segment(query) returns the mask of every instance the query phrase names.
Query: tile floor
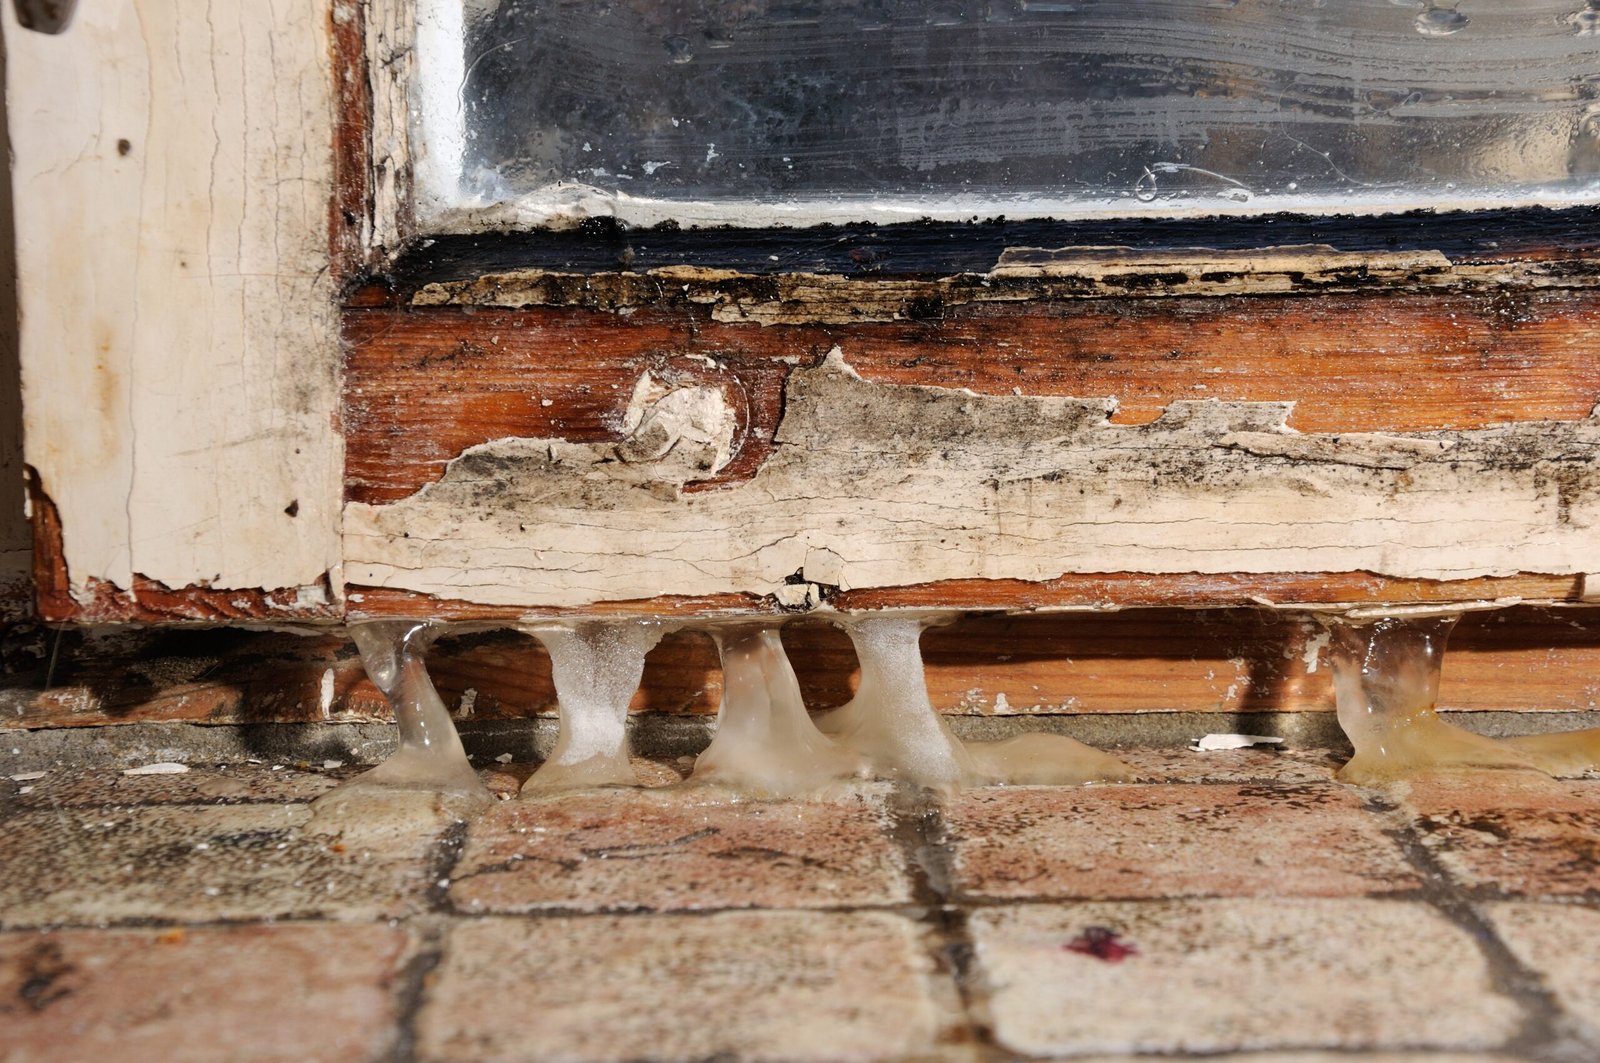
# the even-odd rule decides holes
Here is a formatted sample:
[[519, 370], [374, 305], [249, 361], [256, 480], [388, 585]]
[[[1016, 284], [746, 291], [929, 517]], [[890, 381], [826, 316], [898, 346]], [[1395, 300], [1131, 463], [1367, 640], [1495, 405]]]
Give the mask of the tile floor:
[[684, 762], [639, 762], [652, 787], [511, 801], [526, 770], [506, 765], [483, 774], [501, 801], [463, 825], [418, 802], [384, 802], [359, 819], [316, 820], [307, 803], [354, 770], [247, 764], [162, 776], [63, 770], [0, 783], [0, 1061], [149, 1060], [951, 1060], [1201, 1058], [1275, 1063], [1506, 1060], [1588, 1063], [1600, 1060], [1600, 781], [1559, 782], [1515, 773], [1431, 778], [1381, 793], [1337, 784], [1326, 751], [1127, 751], [1147, 781], [1117, 787], [980, 789], [940, 805], [881, 783], [855, 785], [822, 801], [728, 803], [705, 791], [674, 786]]

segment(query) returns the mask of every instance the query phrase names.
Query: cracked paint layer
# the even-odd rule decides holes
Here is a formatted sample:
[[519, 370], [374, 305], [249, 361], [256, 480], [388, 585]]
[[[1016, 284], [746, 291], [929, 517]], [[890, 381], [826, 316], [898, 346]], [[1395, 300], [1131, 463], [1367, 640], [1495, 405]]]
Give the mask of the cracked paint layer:
[[837, 348], [819, 365], [792, 374], [772, 456], [747, 480], [700, 491], [685, 490], [694, 469], [711, 467], [721, 441], [683, 431], [679, 445], [704, 451], [629, 462], [628, 444], [513, 438], [473, 446], [451, 462], [440, 480], [393, 504], [348, 504], [345, 511], [346, 576], [352, 582], [498, 606], [572, 606], [666, 595], [777, 594], [794, 576], [842, 589], [889, 587], [965, 578], [1038, 580], [1091, 572], [1203, 573], [1364, 570], [1396, 577], [1445, 580], [1522, 572], [1577, 573], [1592, 567], [1600, 493], [1595, 461], [1600, 421], [1531, 422], [1467, 431], [1394, 435], [1297, 433], [1286, 427], [1290, 403], [1174, 402], [1154, 423], [1132, 426], [1110, 424], [1114, 400], [980, 395], [962, 390], [868, 382], [857, 375]]
[[332, 190], [332, 77], [328, 10], [312, 5], [138, 0], [120, 5], [81, 5], [68, 31], [56, 37], [20, 31], [8, 5], [4, 17], [18, 253], [26, 454], [58, 508], [72, 596], [84, 606], [106, 585], [131, 591], [138, 578], [173, 588], [299, 588], [327, 579], [337, 599], [341, 446], [337, 429], [337, 324], [329, 265], [328, 206]]

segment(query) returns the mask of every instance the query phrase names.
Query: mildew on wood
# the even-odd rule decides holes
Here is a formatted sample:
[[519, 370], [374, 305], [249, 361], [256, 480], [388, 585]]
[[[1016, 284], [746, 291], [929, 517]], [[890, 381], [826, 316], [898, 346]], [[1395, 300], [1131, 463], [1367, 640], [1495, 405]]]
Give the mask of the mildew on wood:
[[631, 435], [620, 442], [573, 443], [553, 438], [506, 438], [471, 447], [450, 463], [441, 478], [399, 502], [346, 506], [346, 570], [351, 583], [504, 607], [571, 607], [661, 595], [755, 595], [785, 602], [801, 583], [843, 592], [962, 579], [1045, 581], [1070, 572], [1216, 573], [1366, 571], [1399, 578], [1451, 580], [1522, 573], [1577, 574], [1591, 567], [1600, 494], [1600, 420], [1524, 423], [1453, 432], [1303, 436], [1286, 427], [1292, 404], [1177, 401], [1146, 426], [1111, 424], [1113, 400], [982, 395], [955, 389], [862, 380], [837, 347], [821, 363], [790, 375], [773, 453], [748, 480], [705, 491], [688, 490], [697, 477], [711, 472], [718, 450], [706, 429], [720, 393], [710, 388], [692, 416], [663, 414], [645, 451]]

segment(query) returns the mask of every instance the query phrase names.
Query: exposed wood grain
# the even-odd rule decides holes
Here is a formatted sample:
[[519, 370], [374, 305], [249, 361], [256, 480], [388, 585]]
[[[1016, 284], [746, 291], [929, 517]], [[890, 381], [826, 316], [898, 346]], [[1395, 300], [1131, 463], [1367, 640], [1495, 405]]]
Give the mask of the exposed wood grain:
[[397, 618], [469, 622], [510, 623], [522, 618], [653, 617], [690, 619], [741, 616], [778, 616], [786, 614], [772, 600], [751, 594], [660, 596], [644, 599], [610, 601], [585, 607], [555, 608], [530, 605], [526, 610], [380, 587], [348, 585], [346, 615], [351, 620]]
[[841, 591], [829, 600], [839, 610], [871, 610], [888, 608], [1031, 609], [1109, 607], [1297, 605], [1324, 606], [1354, 603], [1414, 604], [1509, 599], [1562, 602], [1577, 601], [1580, 577], [1530, 574], [1460, 580], [1399, 579], [1366, 572], [1326, 573], [1149, 574], [1141, 573], [1073, 574], [1036, 582], [1012, 580], [965, 580], [906, 587]]
[[1110, 422], [1111, 400], [1009, 395], [864, 379], [838, 346], [821, 362], [790, 373], [773, 455], [749, 479], [699, 493], [682, 490], [726, 451], [726, 394], [691, 388], [654, 400], [621, 444], [580, 444], [552, 437], [496, 438], [451, 460], [444, 477], [411, 496], [379, 505], [353, 502], [345, 510], [346, 576], [352, 582], [518, 609], [530, 605], [569, 607], [660, 596], [756, 594], [787, 602], [796, 581], [847, 591], [969, 579], [1049, 580], [1065, 574], [1114, 571], [1209, 574], [1370, 571], [1404, 579], [1456, 580], [1530, 572], [1575, 577], [1592, 567], [1600, 420], [1538, 421], [1434, 433], [1295, 432], [1285, 424], [1292, 402], [1173, 401], [1154, 423], [1130, 426]]
[[[1159, 608], [1260, 607], [1337, 611], [1354, 606], [1519, 601], [1550, 603], [1578, 603], [1581, 577], [1532, 574], [1459, 580], [1398, 579], [1365, 572], [1335, 573], [1129, 573], [1069, 574], [1046, 580], [970, 579], [857, 590], [825, 591], [827, 605], [840, 611], [912, 610], [927, 611], [953, 610], [1015, 612]], [[673, 596], [596, 603], [592, 606], [561, 608], [529, 602], [524, 608], [493, 605], [388, 588], [350, 585], [347, 612], [351, 619], [426, 618], [450, 621], [502, 623], [520, 619], [594, 617], [682, 618], [783, 617], [807, 611], [805, 603], [794, 605], [753, 595]]]
[[369, 267], [374, 210], [370, 153], [372, 133], [372, 86], [367, 54], [366, 5], [348, 0], [338, 0], [329, 6], [334, 101], [336, 106], [333, 133], [333, 193], [329, 201], [330, 261], [335, 281], [341, 285], [364, 272]]
[[[1497, 297], [1355, 296], [1127, 300], [969, 308], [935, 320], [831, 327], [741, 327], [708, 321], [701, 307], [640, 311], [628, 316], [563, 309], [524, 311], [352, 311], [345, 314], [346, 498], [370, 504], [396, 500], [437, 479], [448, 461], [470, 446], [505, 436], [591, 441], [617, 438], [619, 418], [639, 374], [654, 366], [706, 357], [740, 382], [753, 407], [747, 449], [770, 437], [790, 361], [811, 362], [836, 343], [846, 346], [855, 369], [871, 381], [969, 388], [980, 393], [1117, 398], [1116, 424], [1147, 423], [1177, 399], [1296, 402], [1288, 424], [1301, 432], [1398, 432], [1472, 428], [1517, 421], [1580, 419], [1600, 401], [1600, 292], [1502, 292]], [[762, 453], [749, 449], [736, 471], [752, 471]]]
[[368, 249], [374, 266], [397, 251], [412, 237], [415, 225], [412, 183], [413, 164], [410, 140], [413, 101], [409, 90], [416, 73], [417, 8], [413, 0], [346, 0], [361, 9], [366, 48], [365, 61], [369, 92], [368, 141], [362, 147], [371, 199], [371, 212], [367, 222]]

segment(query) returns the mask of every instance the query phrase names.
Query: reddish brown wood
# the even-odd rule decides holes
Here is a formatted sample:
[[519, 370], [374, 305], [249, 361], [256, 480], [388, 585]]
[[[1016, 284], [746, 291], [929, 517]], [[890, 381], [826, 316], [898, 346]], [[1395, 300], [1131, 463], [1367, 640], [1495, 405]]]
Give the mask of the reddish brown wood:
[[403, 590], [349, 584], [347, 588], [347, 613], [350, 619], [404, 618], [507, 623], [532, 614], [546, 618], [631, 616], [691, 619], [705, 617], [770, 614], [778, 615], [783, 612], [772, 603], [754, 594], [735, 594], [696, 596], [662, 596], [654, 598], [600, 603], [582, 608], [512, 607], [496, 606], [454, 599], [445, 599]]
[[723, 478], [753, 471], [775, 426], [789, 363], [814, 361], [836, 343], [862, 375], [875, 381], [970, 388], [981, 393], [1117, 397], [1119, 423], [1148, 423], [1175, 400], [1294, 401], [1290, 425], [1303, 432], [1466, 429], [1517, 421], [1581, 419], [1600, 398], [1600, 291], [1518, 292], [1511, 309], [1503, 297], [1439, 294], [1137, 299], [965, 306], [938, 320], [826, 326], [731, 325], [711, 321], [700, 306], [619, 313], [583, 310], [350, 310], [345, 314], [346, 366], [347, 498], [376, 504], [404, 497], [440, 476], [446, 463], [466, 448], [503, 435], [588, 441], [614, 438], [634, 383], [644, 370], [710, 358], [750, 396], [749, 432], [737, 467]]
[[[923, 647], [930, 698], [942, 712], [1008, 715], [1033, 711], [1079, 713], [1326, 711], [1333, 707], [1326, 654], [1307, 652], [1321, 632], [1314, 620], [1258, 609], [1163, 609], [1115, 613], [969, 617], [926, 632]], [[1445, 659], [1441, 707], [1461, 711], [1585, 711], [1600, 707], [1600, 610], [1518, 607], [1495, 613], [1468, 614], [1457, 627]], [[448, 704], [456, 705], [466, 690], [474, 690], [474, 714], [486, 718], [516, 718], [555, 709], [548, 658], [531, 636], [503, 633], [443, 640], [429, 657], [430, 669]], [[721, 675], [714, 645], [703, 631], [686, 630], [667, 636], [649, 657], [635, 711], [713, 713], [720, 699]], [[785, 625], [783, 637], [810, 707], [822, 708], [847, 702], [858, 684], [857, 663], [847, 635], [822, 619], [804, 618]]]
[[[1391, 578], [1365, 572], [1178, 574], [1116, 573], [1071, 574], [1045, 581], [969, 579], [885, 588], [839, 591], [829, 596], [828, 605], [841, 612], [895, 609], [974, 611], [1016, 611], [1111, 608], [1296, 606], [1308, 607], [1360, 604], [1402, 605], [1497, 600], [1577, 602], [1581, 593], [1580, 577], [1533, 574], [1448, 581]], [[490, 605], [389, 588], [350, 586], [349, 615], [353, 618], [429, 618], [459, 621], [511, 622], [521, 618], [617, 617], [712, 618], [763, 614], [778, 617], [795, 612], [756, 595], [675, 596], [596, 603], [582, 608], [552, 607], [533, 601], [516, 605]]]
[[32, 561], [37, 611], [42, 620], [69, 619], [78, 606], [71, 596], [65, 561], [59, 511], [44, 491], [37, 471], [31, 466], [25, 466], [24, 473], [28, 496], [32, 535]]
[[[1326, 654], [1310, 652], [1320, 630], [1313, 621], [1258, 609], [1150, 609], [1118, 613], [970, 617], [926, 633], [923, 645], [930, 696], [939, 710], [959, 714], [1327, 711], [1332, 706]], [[13, 699], [23, 711], [0, 718], [0, 729], [169, 721], [200, 723], [355, 722], [389, 719], [389, 712], [342, 635], [297, 638], [273, 633], [151, 631], [116, 653], [83, 644], [60, 651], [50, 687]], [[1445, 657], [1441, 706], [1451, 710], [1584, 711], [1600, 707], [1600, 610], [1519, 608], [1464, 617]], [[429, 668], [446, 704], [456, 709], [471, 690], [474, 719], [518, 719], [555, 710], [548, 657], [531, 636], [500, 630], [445, 637], [429, 652]], [[721, 677], [714, 645], [702, 631], [686, 630], [668, 635], [649, 657], [634, 710], [678, 714], [714, 713], [720, 697]], [[849, 700], [857, 681], [857, 662], [845, 633], [818, 619], [786, 625], [783, 636], [809, 705], [819, 709]], [[325, 712], [321, 700], [323, 675], [333, 670], [333, 697]]]
[[890, 608], [1039, 609], [1101, 605], [1122, 607], [1187, 606], [1234, 606], [1295, 604], [1464, 602], [1513, 598], [1526, 600], [1575, 601], [1580, 593], [1580, 577], [1531, 574], [1448, 581], [1391, 578], [1366, 572], [1322, 573], [1145, 574], [1139, 573], [1073, 574], [1035, 583], [1018, 580], [953, 580], [908, 587], [843, 591], [830, 600], [839, 610], [868, 610]]
[[[769, 452], [781, 410], [783, 386], [792, 367], [766, 345], [751, 346], [744, 331], [701, 341], [678, 320], [649, 314], [641, 321], [610, 315], [377, 311], [346, 314], [345, 408], [347, 498], [378, 503], [404, 497], [441, 474], [447, 462], [472, 445], [505, 436], [558, 437], [577, 442], [620, 439], [622, 418], [639, 377], [648, 370], [664, 380], [721, 384], [744, 414], [739, 451], [718, 480], [749, 477]], [[826, 348], [784, 352], [816, 359]], [[710, 367], [699, 355], [715, 357]]]
[[335, 108], [333, 149], [334, 193], [329, 202], [329, 232], [330, 262], [336, 284], [341, 284], [358, 274], [366, 263], [366, 247], [363, 235], [372, 213], [370, 154], [371, 112], [371, 87], [366, 52], [365, 3], [337, 3], [329, 6]]
[[[1596, 292], [1523, 292], [1515, 314], [1488, 299], [1460, 296], [1122, 300], [968, 308], [939, 322], [819, 327], [724, 325], [691, 311], [642, 311], [629, 315], [587, 311], [347, 311], [347, 494], [354, 501], [381, 502], [403, 497], [439, 476], [448, 461], [469, 446], [506, 435], [594, 440], [615, 437], [633, 384], [647, 368], [667, 379], [721, 383], [744, 408], [744, 446], [720, 480], [751, 475], [770, 448], [788, 372], [838, 344], [869, 380], [970, 387], [981, 392], [1119, 396], [1121, 421], [1149, 420], [1176, 398], [1297, 401], [1291, 423], [1305, 431], [1404, 431], [1586, 416], [1600, 393], [1600, 361], [1587, 356], [1596, 341]], [[1263, 577], [1086, 577], [1046, 584], [970, 581], [895, 590], [850, 592], [835, 604], [849, 609], [904, 605], [1011, 608], [1108, 602], [1130, 605], [1247, 602], [1257, 595], [1277, 601], [1413, 601], [1506, 596], [1565, 599], [1575, 595], [1573, 579], [1530, 576], [1467, 586], [1358, 578], [1277, 574]], [[131, 598], [120, 589], [92, 583], [89, 602], [79, 604], [69, 594], [54, 511], [35, 483], [36, 569], [41, 616], [51, 620], [215, 619], [333, 615], [333, 608], [293, 609], [292, 593], [171, 588], [142, 579]], [[508, 611], [375, 591], [358, 608], [373, 615], [504, 616]], [[674, 613], [759, 608], [760, 603], [739, 598], [618, 604], [619, 610], [661, 609]]]

